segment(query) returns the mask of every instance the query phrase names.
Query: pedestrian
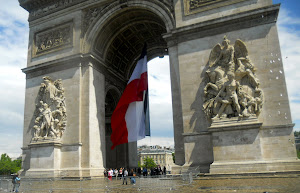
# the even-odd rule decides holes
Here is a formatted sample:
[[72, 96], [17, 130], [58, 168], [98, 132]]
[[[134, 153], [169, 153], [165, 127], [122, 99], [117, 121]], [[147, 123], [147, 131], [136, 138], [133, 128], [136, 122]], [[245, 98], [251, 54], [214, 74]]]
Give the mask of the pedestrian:
[[130, 179], [131, 184], [135, 185], [136, 183], [136, 179], [135, 178], [136, 174], [132, 168], [129, 173]]
[[113, 171], [110, 167], [110, 170], [108, 172], [108, 178], [111, 182], [113, 174]]
[[144, 167], [143, 170], [143, 176], [147, 176], [148, 172], [146, 167]]
[[12, 181], [13, 187], [12, 191], [15, 192], [16, 186], [16, 181], [15, 180], [17, 176], [15, 173], [12, 178]]
[[119, 174], [118, 175], [120, 179], [121, 180], [123, 176], [123, 170], [122, 166], [119, 170]]
[[165, 176], [166, 174], [166, 167], [164, 165], [163, 172]]
[[126, 168], [123, 173], [123, 186], [125, 181], [127, 186], [127, 182], [128, 172]]
[[20, 183], [21, 179], [20, 179], [18, 174], [17, 173], [15, 180], [15, 185], [16, 183], [15, 188], [15, 192], [19, 192]]
[[117, 168], [115, 168], [114, 173], [116, 179], [116, 181], [118, 176], [118, 172]]
[[104, 177], [105, 177], [109, 176], [107, 175], [108, 173], [106, 168], [104, 171]]

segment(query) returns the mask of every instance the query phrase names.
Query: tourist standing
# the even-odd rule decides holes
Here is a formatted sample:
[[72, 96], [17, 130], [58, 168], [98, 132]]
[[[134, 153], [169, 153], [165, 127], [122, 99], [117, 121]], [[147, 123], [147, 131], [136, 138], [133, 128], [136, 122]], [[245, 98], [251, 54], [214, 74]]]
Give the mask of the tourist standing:
[[123, 170], [122, 166], [119, 170], [119, 174], [118, 175], [121, 180], [123, 176]]
[[117, 168], [115, 168], [114, 173], [116, 179], [116, 181], [118, 176], [118, 172]]
[[148, 172], [146, 167], [144, 167], [143, 170], [143, 176], [147, 176]]
[[108, 172], [108, 178], [111, 182], [113, 174], [113, 171], [110, 167], [110, 170]]
[[123, 175], [123, 186], [125, 181], [127, 186], [127, 181], [128, 173], [127, 169], [125, 169]]
[[16, 180], [15, 180], [17, 176], [15, 173], [12, 178], [13, 190], [11, 191], [15, 192], [16, 186]]
[[17, 173], [15, 180], [15, 192], [19, 192], [20, 182], [21, 179], [20, 179], [18, 174]]

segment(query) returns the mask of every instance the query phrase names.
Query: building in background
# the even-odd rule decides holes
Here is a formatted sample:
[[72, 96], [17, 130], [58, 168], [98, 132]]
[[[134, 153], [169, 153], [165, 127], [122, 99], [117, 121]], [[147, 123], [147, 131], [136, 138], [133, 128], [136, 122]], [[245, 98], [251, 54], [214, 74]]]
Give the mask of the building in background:
[[152, 146], [148, 146], [144, 145], [138, 147], [138, 158], [140, 165], [143, 165], [144, 163], [144, 159], [148, 157], [148, 158], [152, 158], [157, 165], [161, 166], [161, 168], [166, 167], [167, 171], [170, 171], [173, 164], [173, 158], [172, 153], [174, 153], [174, 149], [170, 147], [162, 147], [158, 145]]

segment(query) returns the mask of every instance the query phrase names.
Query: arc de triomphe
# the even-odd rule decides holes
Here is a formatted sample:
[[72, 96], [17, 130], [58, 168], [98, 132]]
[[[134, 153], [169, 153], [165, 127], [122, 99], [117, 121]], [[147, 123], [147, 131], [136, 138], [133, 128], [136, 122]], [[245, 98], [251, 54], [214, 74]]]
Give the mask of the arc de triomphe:
[[199, 172], [209, 172], [213, 174], [232, 173], [300, 171], [300, 165], [296, 155], [292, 123], [277, 31], [276, 22], [280, 5], [273, 5], [271, 0], [107, 0], [19, 0], [21, 6], [29, 12], [29, 24], [30, 28], [27, 66], [23, 71], [26, 75], [26, 92], [23, 146], [23, 175], [30, 176], [40, 175], [52, 177], [88, 177], [101, 176], [105, 167], [137, 167], [136, 143], [124, 144], [110, 151], [110, 117], [124, 89], [142, 49], [144, 41], [148, 44], [148, 59], [166, 55], [170, 55], [170, 61], [176, 165], [172, 170], [177, 173], [195, 169]]

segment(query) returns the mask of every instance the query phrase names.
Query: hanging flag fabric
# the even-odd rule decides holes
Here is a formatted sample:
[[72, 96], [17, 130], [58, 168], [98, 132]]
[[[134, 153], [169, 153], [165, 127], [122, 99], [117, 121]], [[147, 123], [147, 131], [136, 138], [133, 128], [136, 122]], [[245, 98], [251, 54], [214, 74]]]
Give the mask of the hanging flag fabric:
[[146, 46], [144, 46], [141, 56], [138, 61], [129, 81], [119, 101], [117, 106], [114, 111], [111, 118], [111, 125], [112, 129], [111, 140], [113, 144], [111, 148], [112, 150], [118, 145], [139, 140], [145, 138], [145, 113], [144, 109], [145, 107], [144, 103], [146, 92], [148, 88], [147, 67], [147, 63]]

